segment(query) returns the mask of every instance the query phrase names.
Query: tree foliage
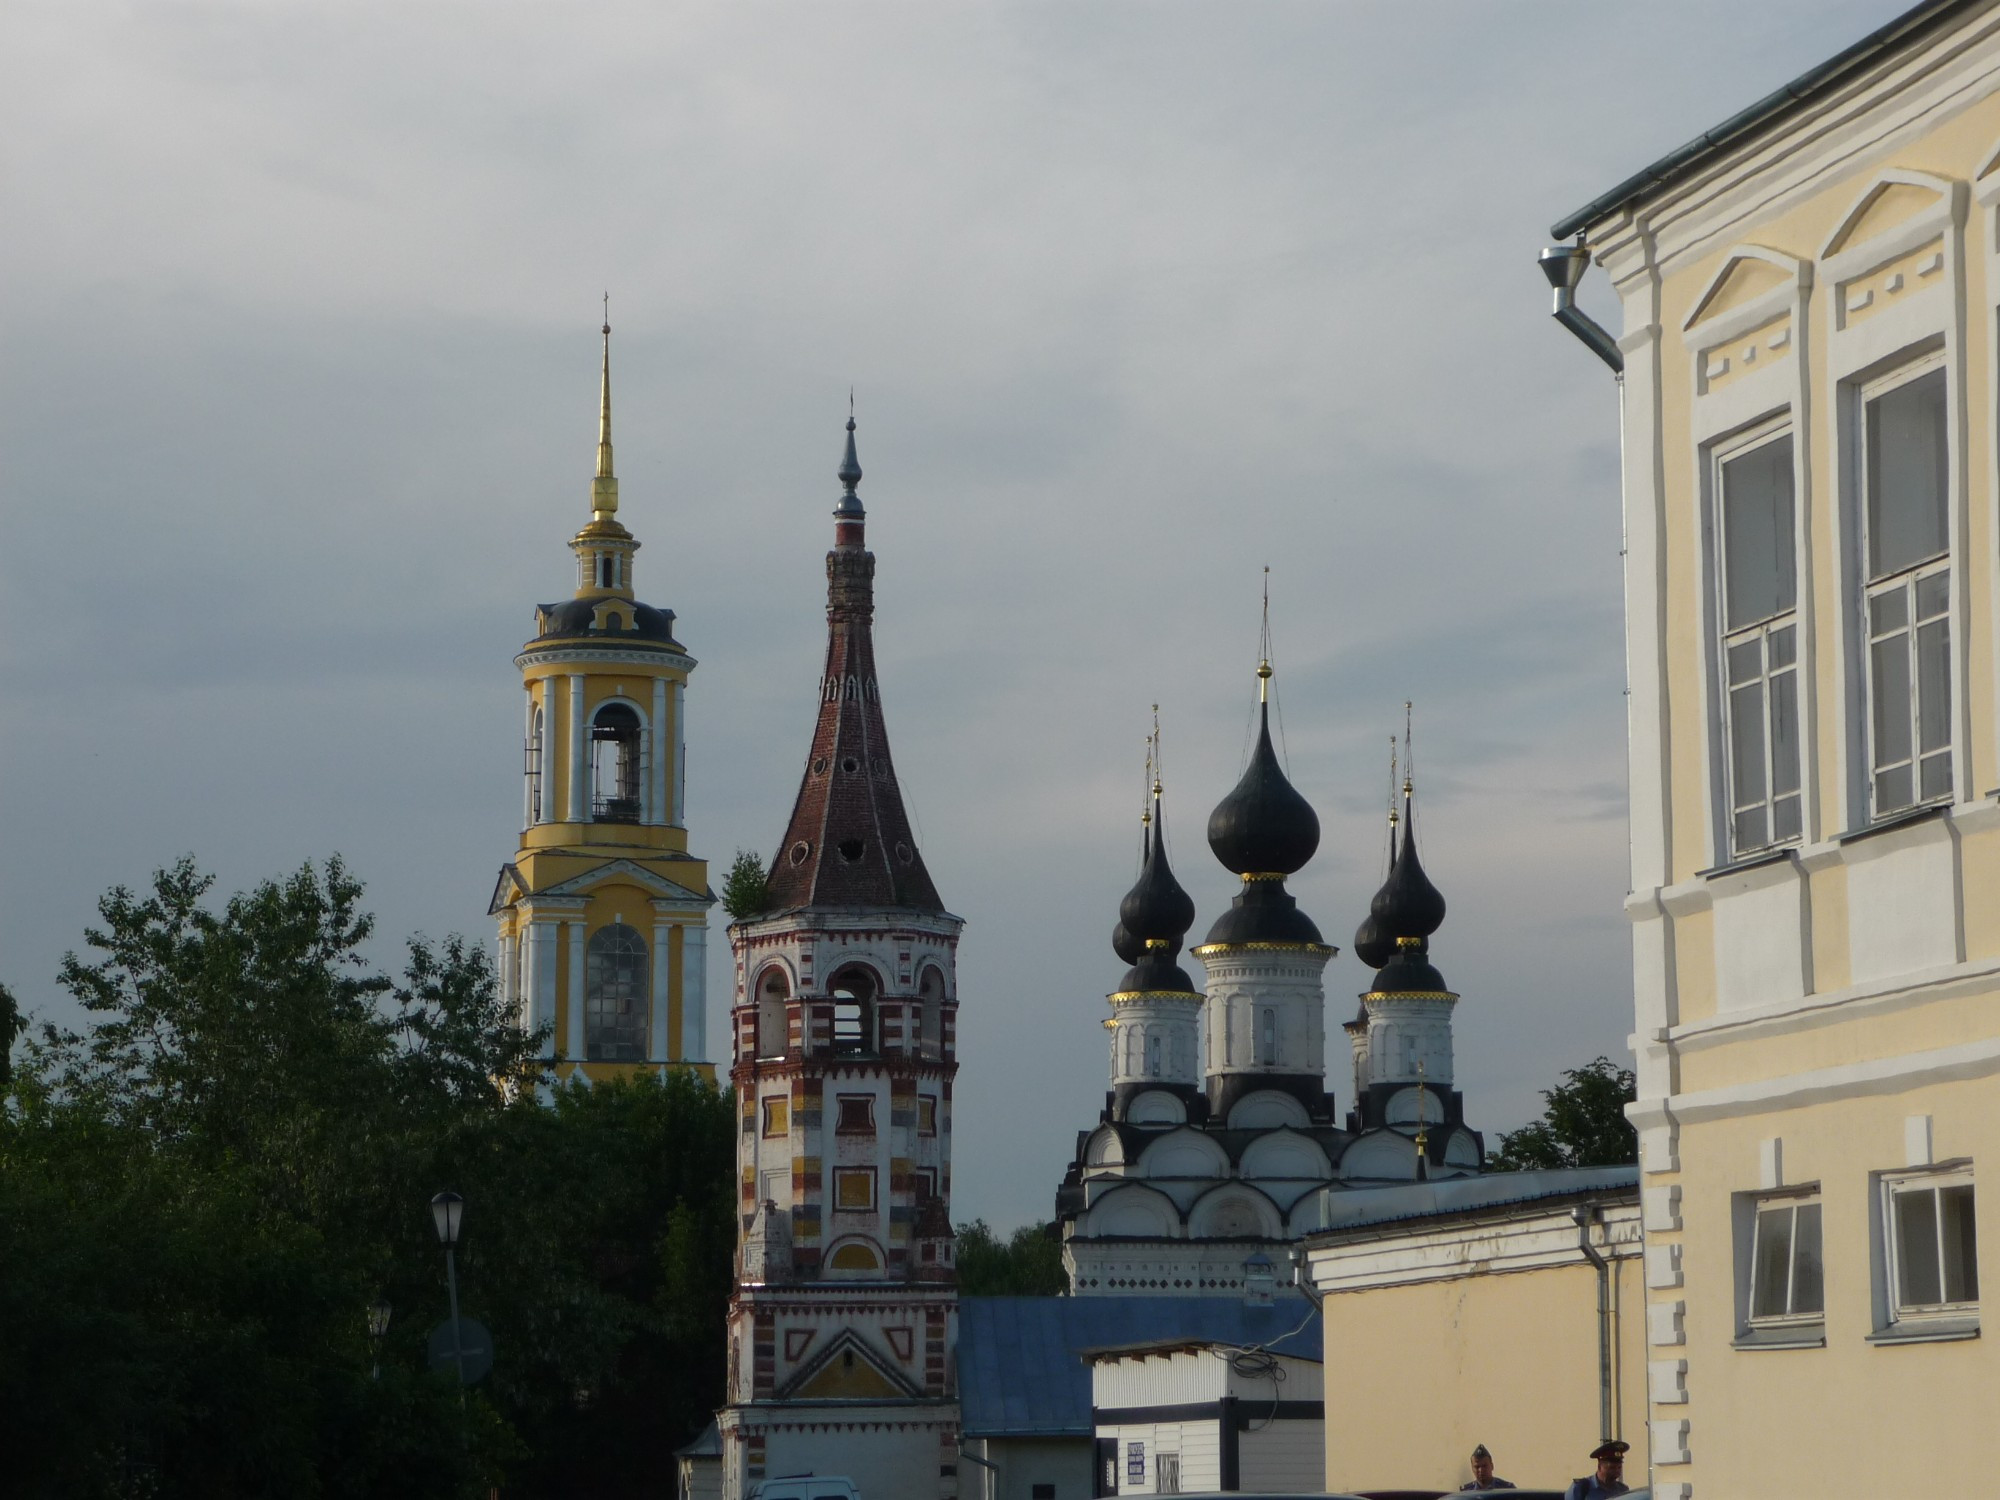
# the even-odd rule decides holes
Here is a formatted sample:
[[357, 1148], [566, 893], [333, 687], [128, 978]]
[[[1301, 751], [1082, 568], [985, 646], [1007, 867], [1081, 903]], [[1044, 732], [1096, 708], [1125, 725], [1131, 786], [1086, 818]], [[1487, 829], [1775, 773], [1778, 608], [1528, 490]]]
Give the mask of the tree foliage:
[[759, 855], [738, 849], [727, 875], [720, 900], [725, 910], [733, 919], [742, 920], [761, 914], [769, 908], [770, 900], [767, 872]]
[[[360, 886], [336, 859], [212, 905], [209, 879], [186, 860], [158, 874], [145, 895], [114, 889], [60, 978], [91, 1016], [80, 1032], [44, 1027], [24, 1043], [0, 1121], [0, 1407], [11, 1415], [10, 1495], [471, 1496], [504, 1481], [510, 1496], [658, 1493], [666, 1452], [698, 1431], [722, 1393], [734, 1117], [728, 1099], [689, 1074], [591, 1088], [555, 1086], [498, 995], [485, 952], [458, 940], [411, 940], [400, 977], [370, 966]], [[446, 1314], [443, 1268], [427, 1200], [447, 1186], [467, 1199], [458, 1263], [462, 1309], [494, 1332], [495, 1370], [462, 1407], [454, 1383], [427, 1370], [425, 1339]], [[364, 1310], [380, 1296], [395, 1310], [381, 1349], [370, 1348]]]
[[981, 1218], [957, 1227], [955, 1253], [959, 1292], [967, 1296], [1050, 1296], [1067, 1294], [1068, 1280], [1062, 1264], [1061, 1247], [1052, 1224], [1045, 1222], [1021, 1226], [1003, 1241]]
[[1623, 1110], [1635, 1097], [1635, 1075], [1602, 1056], [1580, 1068], [1564, 1070], [1564, 1082], [1542, 1093], [1547, 1107], [1543, 1119], [1501, 1135], [1497, 1150], [1488, 1157], [1487, 1171], [1504, 1171], [1621, 1165], [1637, 1161], [1637, 1137]]

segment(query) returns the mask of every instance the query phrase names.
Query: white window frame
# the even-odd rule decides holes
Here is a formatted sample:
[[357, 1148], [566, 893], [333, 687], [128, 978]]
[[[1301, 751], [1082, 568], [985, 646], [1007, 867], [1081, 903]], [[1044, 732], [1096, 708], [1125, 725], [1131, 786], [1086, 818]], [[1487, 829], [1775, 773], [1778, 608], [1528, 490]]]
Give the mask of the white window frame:
[[[1802, 603], [1807, 585], [1800, 546], [1801, 508], [1808, 502], [1798, 482], [1800, 435], [1788, 411], [1706, 446], [1709, 511], [1714, 700], [1717, 731], [1717, 847], [1725, 864], [1801, 843], [1807, 826], [1807, 706], [1809, 701]], [[1792, 445], [1792, 513], [1793, 597], [1791, 609], [1733, 630], [1728, 625], [1727, 532], [1723, 470], [1728, 464], [1766, 446], [1789, 438]], [[1735, 781], [1733, 689], [1729, 664], [1731, 649], [1754, 641], [1759, 642], [1764, 792], [1761, 802], [1738, 803]], [[1775, 676], [1791, 676], [1794, 714], [1795, 786], [1788, 795], [1797, 799], [1797, 831], [1781, 835], [1776, 832], [1778, 801], [1771, 684]], [[1737, 815], [1762, 806], [1766, 837], [1760, 842], [1737, 844]], [[1770, 663], [1773, 635], [1790, 630], [1791, 660], [1775, 672]]]
[[[1855, 582], [1854, 609], [1855, 675], [1860, 691], [1861, 712], [1858, 717], [1859, 777], [1864, 825], [1954, 801], [1963, 757], [1959, 724], [1963, 708], [1958, 668], [1962, 647], [1956, 602], [1960, 583], [1957, 485], [1951, 412], [1958, 396], [1945, 350], [1938, 348], [1855, 385], [1850, 405]], [[1945, 551], [1878, 580], [1869, 577], [1868, 410], [1873, 400], [1939, 371], [1944, 371], [1946, 427]], [[1902, 592], [1907, 604], [1902, 632], [1908, 639], [1910, 756], [1906, 762], [1878, 765], [1875, 744], [1876, 678], [1874, 664], [1873, 602], [1878, 598]], [[1921, 702], [1916, 641], [1919, 626], [1940, 620], [1946, 631], [1945, 689], [1948, 694], [1945, 745], [1926, 753], [1921, 744]], [[1877, 802], [1877, 783], [1884, 770], [1892, 771], [1906, 764], [1910, 777], [1910, 800], [1883, 809]], [[1941, 610], [1918, 619], [1915, 609], [1918, 584], [1941, 575], [1947, 580]], [[1945, 789], [1926, 795], [1922, 792], [1922, 760], [1940, 752], [1948, 758]]]
[[[1743, 1324], [1748, 1328], [1760, 1330], [1801, 1330], [1823, 1326], [1825, 1318], [1825, 1236], [1824, 1213], [1819, 1189], [1814, 1187], [1763, 1193], [1752, 1196], [1749, 1201], [1749, 1254]], [[1757, 1314], [1758, 1294], [1757, 1275], [1764, 1214], [1789, 1208], [1793, 1213], [1786, 1271], [1786, 1313]], [[1809, 1207], [1820, 1210], [1821, 1307], [1805, 1311], [1790, 1310], [1798, 1262], [1797, 1210]]]
[[[1920, 1329], [1928, 1324], [1977, 1320], [1979, 1308], [1976, 1252], [1972, 1268], [1975, 1285], [1971, 1299], [1905, 1306], [1900, 1301], [1902, 1264], [1896, 1217], [1897, 1196], [1927, 1190], [1935, 1197], [1943, 1189], [1961, 1186], [1974, 1188], [1975, 1251], [1977, 1232], [1977, 1189], [1971, 1164], [1962, 1162], [1934, 1168], [1880, 1174], [1878, 1208], [1883, 1249], [1884, 1303], [1889, 1328]], [[1943, 1220], [1941, 1211], [1937, 1220], [1940, 1263], [1938, 1268], [1940, 1296], [1945, 1292], [1943, 1260], [1944, 1249]]]

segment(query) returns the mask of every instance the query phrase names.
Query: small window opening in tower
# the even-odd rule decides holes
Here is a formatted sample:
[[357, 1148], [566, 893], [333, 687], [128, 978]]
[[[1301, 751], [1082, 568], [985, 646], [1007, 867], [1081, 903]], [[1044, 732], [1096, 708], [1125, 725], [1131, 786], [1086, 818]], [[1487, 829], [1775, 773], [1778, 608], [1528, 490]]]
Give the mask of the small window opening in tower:
[[528, 821], [531, 826], [542, 823], [543, 711], [538, 706], [533, 713], [531, 730], [524, 749], [524, 769], [528, 790]]
[[608, 554], [600, 554], [598, 558], [598, 586], [608, 588], [613, 586], [613, 558]]
[[615, 922], [604, 927], [591, 937], [586, 948], [585, 1040], [588, 1061], [637, 1062], [645, 1061], [648, 963], [645, 942], [636, 929]]
[[641, 727], [636, 711], [627, 704], [615, 702], [604, 705], [593, 719], [591, 730], [591, 766], [593, 789], [593, 816], [596, 821], [638, 823], [641, 817]]
[[1275, 1066], [1277, 1062], [1277, 1032], [1275, 1007], [1265, 1007], [1260, 1011], [1259, 1064], [1265, 1066]]
[[942, 1056], [944, 984], [942, 973], [935, 967], [926, 967], [920, 980], [919, 993], [917, 1050], [923, 1057], [934, 1058]]
[[1162, 1063], [1162, 1038], [1156, 1034], [1147, 1037], [1147, 1073], [1149, 1077], [1158, 1078], [1163, 1076]]
[[773, 964], [761, 977], [757, 990], [757, 1019], [754, 1045], [757, 1058], [780, 1058], [788, 1054], [788, 1024], [787, 1013], [790, 990], [789, 977], [782, 967]]
[[845, 839], [838, 844], [838, 851], [843, 860], [850, 863], [859, 861], [863, 854], [865, 846], [862, 839]]
[[851, 967], [836, 974], [829, 987], [834, 1003], [832, 1047], [836, 1053], [869, 1053], [874, 1051], [876, 986], [872, 975], [864, 969]]

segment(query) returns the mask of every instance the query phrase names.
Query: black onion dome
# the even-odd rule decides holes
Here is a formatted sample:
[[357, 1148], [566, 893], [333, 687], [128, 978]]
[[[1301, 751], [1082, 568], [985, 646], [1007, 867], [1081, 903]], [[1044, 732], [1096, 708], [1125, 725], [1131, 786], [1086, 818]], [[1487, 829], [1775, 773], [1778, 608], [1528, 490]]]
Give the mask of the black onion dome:
[[1356, 929], [1351, 952], [1370, 968], [1380, 969], [1396, 952], [1393, 938], [1386, 936], [1371, 911]]
[[1207, 837], [1218, 862], [1239, 875], [1264, 874], [1288, 875], [1302, 868], [1314, 855], [1319, 841], [1319, 822], [1310, 804], [1290, 783], [1280, 767], [1268, 731], [1268, 704], [1260, 704], [1259, 736], [1249, 764], [1235, 788], [1215, 807], [1208, 822]]
[[1166, 942], [1170, 952], [1178, 951], [1181, 940], [1197, 915], [1191, 898], [1178, 883], [1171, 870], [1163, 839], [1163, 814], [1157, 795], [1146, 858], [1137, 882], [1120, 905], [1120, 926], [1144, 942]]
[[1323, 946], [1322, 936], [1313, 921], [1297, 907], [1296, 901], [1277, 879], [1245, 881], [1242, 892], [1211, 928], [1205, 942], [1214, 945], [1236, 945], [1254, 943]]
[[1195, 905], [1173, 875], [1164, 846], [1163, 811], [1156, 791], [1146, 857], [1138, 880], [1121, 903], [1119, 922], [1113, 933], [1113, 950], [1131, 966], [1120, 984], [1120, 992], [1156, 991], [1196, 993], [1192, 979], [1175, 962], [1184, 934], [1195, 918]]
[[1370, 904], [1370, 918], [1383, 938], [1391, 941], [1404, 938], [1427, 939], [1442, 925], [1446, 911], [1446, 901], [1424, 872], [1414, 844], [1414, 802], [1406, 789], [1402, 841], [1387, 879]]
[[1413, 945], [1398, 947], [1392, 958], [1380, 968], [1371, 985], [1369, 993], [1382, 995], [1437, 994], [1450, 993], [1441, 974], [1420, 947]]

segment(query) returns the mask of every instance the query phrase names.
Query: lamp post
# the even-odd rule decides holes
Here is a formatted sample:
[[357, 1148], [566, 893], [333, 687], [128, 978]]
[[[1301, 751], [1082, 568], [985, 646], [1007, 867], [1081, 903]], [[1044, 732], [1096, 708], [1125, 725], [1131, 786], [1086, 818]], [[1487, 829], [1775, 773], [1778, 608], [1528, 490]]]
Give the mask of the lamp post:
[[392, 1307], [386, 1300], [379, 1299], [368, 1308], [367, 1326], [374, 1353], [372, 1379], [379, 1381], [380, 1353], [382, 1341], [386, 1335], [392, 1315]]
[[459, 1235], [464, 1205], [462, 1197], [455, 1192], [447, 1191], [435, 1195], [430, 1203], [439, 1239], [445, 1250], [454, 1357], [459, 1378], [461, 1406], [464, 1405], [465, 1371], [463, 1346], [456, 1289], [454, 1248]]

